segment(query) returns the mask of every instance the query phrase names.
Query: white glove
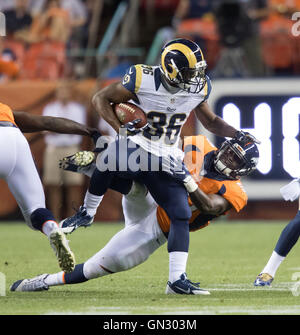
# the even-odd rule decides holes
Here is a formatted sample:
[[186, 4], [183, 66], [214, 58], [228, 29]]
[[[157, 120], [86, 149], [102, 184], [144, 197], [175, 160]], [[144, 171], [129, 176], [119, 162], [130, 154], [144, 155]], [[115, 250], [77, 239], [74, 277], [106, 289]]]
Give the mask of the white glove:
[[293, 201], [299, 198], [300, 194], [300, 178], [296, 178], [298, 179], [295, 179], [288, 184], [280, 188], [280, 192], [283, 197], [285, 201]]

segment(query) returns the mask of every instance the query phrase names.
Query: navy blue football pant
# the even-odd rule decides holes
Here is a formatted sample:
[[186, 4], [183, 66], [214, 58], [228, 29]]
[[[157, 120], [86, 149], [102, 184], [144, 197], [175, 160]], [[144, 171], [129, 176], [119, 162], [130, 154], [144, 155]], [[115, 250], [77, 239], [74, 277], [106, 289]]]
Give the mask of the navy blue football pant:
[[286, 226], [283, 230], [279, 238], [274, 250], [281, 256], [286, 257], [287, 255], [296, 243], [298, 241], [300, 234], [300, 211], [298, 211], [296, 215]]
[[[188, 222], [191, 215], [191, 211], [188, 202], [188, 195], [186, 190], [182, 183], [178, 181], [168, 173], [161, 171], [151, 171], [133, 170], [128, 161], [130, 155], [134, 155], [134, 153], [139, 147], [134, 144], [134, 148], [127, 148], [127, 150], [119, 150], [120, 146], [119, 139], [115, 143], [111, 143], [104, 153], [107, 158], [106, 162], [113, 157], [116, 164], [116, 169], [108, 169], [101, 171], [97, 168], [94, 172], [90, 181], [89, 192], [95, 195], [102, 196], [113, 183], [116, 190], [116, 178], [122, 178], [135, 180], [145, 185], [159, 206], [165, 210], [171, 221], [170, 230], [168, 236], [168, 252], [179, 251], [188, 252], [189, 246], [189, 226]], [[151, 154], [144, 151], [148, 158], [148, 164], [147, 168], [150, 169], [150, 165]], [[128, 138], [127, 143], [132, 143]], [[161, 170], [161, 162], [159, 165]], [[124, 169], [127, 171], [119, 171]], [[120, 188], [124, 184], [120, 184]]]

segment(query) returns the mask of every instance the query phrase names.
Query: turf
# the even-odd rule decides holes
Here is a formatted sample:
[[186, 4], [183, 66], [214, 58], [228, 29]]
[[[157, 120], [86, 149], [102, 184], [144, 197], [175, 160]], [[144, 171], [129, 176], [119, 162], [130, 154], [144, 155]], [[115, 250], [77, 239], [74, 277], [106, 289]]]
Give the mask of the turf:
[[[291, 289], [300, 283], [292, 279], [293, 274], [300, 272], [299, 245], [295, 246], [277, 272], [275, 280], [271, 288], [255, 288], [252, 283], [267, 261], [286, 222], [241, 222], [231, 223], [224, 221], [217, 221], [201, 231], [191, 234], [190, 249], [187, 271], [189, 278], [193, 281], [201, 281], [201, 286], [211, 291], [211, 296], [197, 296], [165, 295], [164, 291], [168, 277], [168, 254], [165, 245], [158, 250], [143, 264], [129, 271], [89, 281], [82, 284], [54, 287], [44, 292], [10, 292], [9, 287], [16, 280], [30, 277], [43, 273], [54, 273], [59, 271], [55, 256], [44, 235], [30, 230], [25, 224], [9, 223], [0, 224], [0, 270], [6, 277], [6, 296], [0, 296], [0, 315], [78, 314], [154, 314], [158, 315], [193, 314], [225, 315], [252, 314], [300, 314], [300, 288], [293, 295]], [[100, 249], [123, 225], [114, 223], [108, 224], [94, 223], [91, 228], [78, 230], [69, 237], [70, 245], [76, 256], [77, 263], [81, 263]]]

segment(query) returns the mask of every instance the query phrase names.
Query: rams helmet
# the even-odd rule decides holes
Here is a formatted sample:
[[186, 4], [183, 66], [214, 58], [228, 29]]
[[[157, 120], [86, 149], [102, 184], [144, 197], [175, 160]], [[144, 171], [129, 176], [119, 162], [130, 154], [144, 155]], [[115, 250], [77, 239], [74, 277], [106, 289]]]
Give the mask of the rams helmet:
[[231, 139], [223, 142], [220, 148], [217, 152], [214, 161], [214, 165], [216, 170], [220, 173], [226, 176], [230, 179], [238, 179], [242, 176], [248, 175], [255, 170], [258, 163], [259, 156], [259, 152], [257, 146], [254, 142], [243, 142], [236, 139]]
[[161, 55], [161, 62], [160, 67], [161, 71], [170, 84], [192, 93], [198, 93], [202, 90], [206, 83], [206, 78], [205, 71], [207, 64], [203, 56], [203, 54], [199, 46], [191, 40], [179, 38], [181, 39], [176, 39], [169, 42], [163, 47]]

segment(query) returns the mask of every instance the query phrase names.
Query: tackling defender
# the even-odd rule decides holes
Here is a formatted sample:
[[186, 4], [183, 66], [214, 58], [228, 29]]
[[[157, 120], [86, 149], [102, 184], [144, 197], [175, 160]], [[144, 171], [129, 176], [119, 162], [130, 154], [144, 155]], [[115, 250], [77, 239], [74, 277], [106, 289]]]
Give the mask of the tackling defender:
[[33, 132], [46, 130], [60, 133], [84, 135], [89, 136], [94, 134], [96, 130], [85, 126], [67, 119], [61, 118], [37, 116], [22, 112], [13, 112], [9, 106], [0, 103], [0, 153], [1, 157], [6, 158], [1, 160], [0, 171], [0, 177], [6, 181], [10, 190], [15, 198], [27, 224], [33, 229], [42, 231], [48, 238], [58, 260], [60, 268], [68, 273], [73, 270], [75, 266], [75, 259], [64, 234], [59, 228], [57, 223], [53, 215], [45, 206], [45, 199], [43, 187], [32, 156], [29, 145], [22, 132]]
[[[75, 270], [71, 273], [60, 272], [55, 274], [44, 274], [31, 279], [18, 280], [11, 287], [11, 291], [34, 291], [47, 290], [50, 286], [80, 283], [91, 279], [108, 275], [118, 272], [128, 270], [144, 262], [150, 255], [167, 241], [171, 223], [170, 219], [164, 210], [156, 204], [154, 200], [143, 185], [134, 182], [132, 188], [128, 194], [124, 196], [122, 202], [125, 220], [125, 228], [119, 232], [108, 242], [106, 246], [84, 263], [76, 266]], [[215, 218], [227, 212], [232, 207], [238, 212], [247, 204], [247, 197], [239, 178], [250, 174], [257, 166], [259, 154], [256, 145], [252, 143], [244, 143], [233, 139], [225, 141], [218, 151], [203, 135], [184, 138], [185, 159], [191, 174], [197, 181], [197, 189], [190, 193], [189, 204], [192, 211], [192, 215], [189, 221], [189, 231], [196, 231], [206, 226]], [[167, 283], [166, 294], [191, 294], [206, 295], [210, 292], [202, 288], [188, 280], [184, 269], [179, 275], [179, 280]], [[76, 161], [68, 159], [71, 169], [66, 163], [64, 169], [75, 171]], [[80, 163], [81, 156], [77, 154], [77, 171], [84, 171]], [[85, 171], [86, 175], [91, 175], [91, 170], [96, 168], [91, 164]], [[128, 179], [126, 183], [132, 183]]]
[[[212, 112], [207, 102], [211, 89], [211, 81], [205, 73], [207, 65], [200, 47], [195, 43], [186, 39], [177, 39], [167, 43], [162, 49], [160, 66], [134, 65], [129, 68], [122, 82], [112, 84], [95, 94], [92, 101], [97, 112], [118, 132], [121, 125], [112, 108], [111, 103], [123, 103], [129, 101], [136, 104], [147, 114], [148, 126], [141, 130], [137, 130], [132, 126], [126, 127], [127, 133], [131, 137], [124, 141], [126, 145], [126, 150], [122, 150], [121, 140], [118, 139], [107, 147], [108, 157], [114, 161], [114, 169], [95, 170], [91, 178], [89, 187], [86, 193], [84, 203], [75, 215], [64, 220], [64, 226], [87, 225], [91, 223], [106, 191], [115, 177], [120, 175], [136, 180], [145, 185], [155, 200], [166, 212], [171, 221], [168, 243], [169, 260], [170, 264], [169, 281], [173, 282], [178, 281], [181, 270], [185, 268], [188, 255], [189, 241], [189, 228], [188, 224], [191, 214], [186, 189], [193, 192], [198, 187], [187, 171], [174, 177], [165, 173], [162, 166], [164, 161], [176, 161], [180, 166], [183, 158], [183, 152], [179, 146], [180, 134], [182, 127], [190, 113], [194, 110], [197, 117], [204, 127], [216, 135], [224, 137], [232, 137], [249, 142], [255, 142], [255, 138], [251, 135], [238, 131]], [[145, 170], [140, 163], [138, 171], [131, 169], [129, 157], [137, 151], [147, 158], [148, 165]], [[149, 166], [158, 160], [159, 168], [154, 172]]]
[[298, 240], [300, 235], [300, 179], [298, 178], [281, 188], [281, 193], [283, 197], [286, 201], [295, 201], [298, 197], [299, 204], [298, 211], [294, 218], [289, 222], [283, 230], [278, 240], [270, 258], [260, 274], [257, 277], [254, 282], [254, 286], [270, 286], [274, 279], [276, 273], [279, 267], [282, 262], [287, 256]]

